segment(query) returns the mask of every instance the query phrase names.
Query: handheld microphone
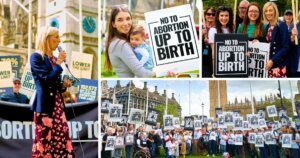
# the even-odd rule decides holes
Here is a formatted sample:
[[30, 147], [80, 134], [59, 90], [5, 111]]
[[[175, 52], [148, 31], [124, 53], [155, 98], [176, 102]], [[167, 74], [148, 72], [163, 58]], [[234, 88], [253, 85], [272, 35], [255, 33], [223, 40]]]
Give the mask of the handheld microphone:
[[[63, 51], [62, 47], [59, 45], [57, 48], [59, 52]], [[68, 69], [68, 66], [65, 59], [63, 61], [65, 64]]]

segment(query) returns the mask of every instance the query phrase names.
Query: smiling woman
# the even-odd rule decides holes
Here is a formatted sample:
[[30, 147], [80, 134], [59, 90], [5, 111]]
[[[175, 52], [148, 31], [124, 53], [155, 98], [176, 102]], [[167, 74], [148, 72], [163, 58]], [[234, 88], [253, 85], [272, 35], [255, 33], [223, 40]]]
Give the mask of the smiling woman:
[[144, 68], [142, 63], [137, 59], [134, 53], [132, 48], [129, 43], [129, 34], [132, 27], [132, 17], [130, 11], [126, 7], [118, 6], [114, 6], [111, 13], [111, 18], [109, 22], [109, 28], [108, 35], [105, 52], [105, 62], [104, 66], [106, 71], [110, 71], [114, 68], [118, 77], [151, 77], [155, 76], [155, 73], [151, 71]]

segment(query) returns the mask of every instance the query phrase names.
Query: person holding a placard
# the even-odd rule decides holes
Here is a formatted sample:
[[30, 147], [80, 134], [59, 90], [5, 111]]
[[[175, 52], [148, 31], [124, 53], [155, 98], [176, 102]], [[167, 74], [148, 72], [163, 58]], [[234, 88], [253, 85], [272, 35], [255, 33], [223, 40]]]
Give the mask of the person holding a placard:
[[289, 62], [287, 66], [287, 76], [293, 78], [300, 77], [300, 65], [299, 67], [300, 59], [299, 61], [300, 53], [300, 47], [299, 43], [297, 46], [295, 43], [295, 37], [297, 37], [299, 42], [300, 37], [299, 32], [300, 28], [300, 24], [299, 21], [293, 29], [292, 29], [291, 33], [293, 37], [291, 38], [292, 46], [292, 50], [290, 54], [289, 55], [288, 60]]
[[284, 22], [286, 23], [288, 30], [291, 36], [291, 32], [294, 26], [293, 23], [293, 14], [292, 10], [288, 9], [286, 11], [285, 9], [284, 16]]
[[299, 157], [300, 153], [299, 145], [300, 141], [300, 137], [299, 133], [297, 133], [295, 128], [291, 127], [289, 129], [289, 133], [293, 134], [292, 135], [292, 139], [291, 143], [292, 142], [290, 150], [290, 156], [291, 158], [295, 158]]
[[260, 42], [264, 41], [264, 26], [261, 20], [261, 11], [259, 6], [258, 3], [254, 2], [251, 2], [248, 7], [247, 10], [246, 15], [242, 23], [238, 26], [237, 33], [243, 33], [248, 35], [249, 41], [260, 41]]
[[[131, 153], [131, 149], [133, 145], [131, 144], [126, 144], [125, 146], [126, 158], [130, 158]], [[128, 126], [126, 134], [132, 134], [133, 136], [134, 132], [133, 129], [133, 125], [132, 124], [128, 124]]]
[[271, 78], [282, 78], [286, 77], [286, 68], [287, 60], [286, 60], [289, 50], [289, 48], [291, 44], [286, 24], [283, 22], [278, 21], [279, 14], [277, 6], [274, 2], [268, 2], [264, 5], [263, 10], [263, 16], [264, 20], [268, 23], [266, 27], [267, 33], [266, 38], [266, 42], [270, 43], [270, 48], [269, 59], [266, 65], [266, 69], [268, 70], [268, 77]]
[[216, 10], [212, 7], [208, 7], [204, 12], [205, 18], [203, 21], [205, 21], [205, 25], [202, 30], [202, 49], [203, 47], [202, 54], [202, 77], [212, 77], [212, 71], [213, 73], [212, 64], [212, 51], [209, 43], [208, 42], [208, 33], [210, 29], [210, 28], [214, 27]]
[[[122, 156], [122, 152], [123, 148], [115, 148], [114, 152], [115, 158], [121, 158]], [[123, 137], [124, 136], [123, 131], [124, 130], [120, 127], [117, 127], [115, 135], [121, 137]]]
[[118, 77], [132, 78], [135, 77], [155, 77], [155, 72], [145, 69], [142, 64], [136, 57], [131, 46], [130, 47], [129, 40], [130, 36], [129, 35], [132, 28], [132, 17], [130, 12], [126, 6], [122, 6], [118, 5], [113, 7], [111, 12], [109, 24], [108, 34], [106, 47], [105, 52], [105, 70], [110, 71], [114, 68]]
[[214, 27], [209, 30], [208, 37], [208, 43], [210, 44], [212, 51], [212, 64], [214, 67], [214, 52], [215, 34], [218, 33], [234, 33], [233, 15], [232, 10], [233, 9], [224, 6], [220, 6], [217, 10], [216, 14], [215, 23], [215, 27]]
[[36, 52], [33, 52], [30, 57], [31, 72], [36, 86], [36, 93], [32, 102], [32, 110], [34, 111], [35, 135], [32, 151], [32, 157], [43, 157], [47, 155], [61, 157], [75, 157], [75, 153], [73, 149], [72, 142], [69, 133], [69, 129], [64, 110], [65, 108], [62, 95], [62, 92], [66, 91], [66, 88], [70, 86], [67, 82], [61, 82], [61, 75], [63, 70], [61, 65], [66, 58], [66, 51], [60, 51], [57, 58], [53, 56], [53, 52], [58, 46], [61, 41], [59, 35], [59, 30], [55, 27], [45, 27], [40, 32], [36, 45]]
[[103, 135], [102, 140], [102, 147], [101, 154], [101, 158], [111, 158], [111, 151], [109, 151], [105, 150], [105, 147], [107, 142], [107, 138], [108, 136], [112, 136], [113, 132], [112, 134], [112, 129], [113, 128], [109, 127], [107, 128], [107, 132]]

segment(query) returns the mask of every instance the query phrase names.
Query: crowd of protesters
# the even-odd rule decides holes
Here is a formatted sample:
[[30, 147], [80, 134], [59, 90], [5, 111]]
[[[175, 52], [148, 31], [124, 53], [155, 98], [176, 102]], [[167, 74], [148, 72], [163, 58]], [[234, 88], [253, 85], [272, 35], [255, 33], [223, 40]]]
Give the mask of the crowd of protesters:
[[283, 19], [279, 18], [279, 12], [275, 2], [269, 2], [265, 3], [263, 9], [255, 2], [250, 3], [246, 0], [242, 0], [238, 6], [238, 13], [234, 22], [234, 15], [232, 10], [230, 7], [222, 6], [216, 9], [212, 7], [207, 8], [204, 13], [205, 25], [202, 30], [203, 41], [202, 42], [202, 67], [203, 77], [214, 77], [214, 58], [215, 54], [214, 47], [215, 40], [214, 38], [216, 33], [230, 34], [237, 33], [247, 34], [249, 41], [256, 42], [262, 42], [270, 44], [268, 61], [266, 62], [265, 69], [268, 70], [268, 78], [300, 77], [300, 61], [299, 63], [300, 52], [299, 45], [295, 45], [295, 38], [300, 38], [298, 31], [300, 28], [299, 22], [295, 27], [293, 21], [293, 14], [292, 10], [286, 10], [284, 13]]
[[[135, 125], [129, 124], [125, 126], [108, 126], [102, 125], [101, 131], [103, 135], [102, 140], [102, 144], [101, 157], [105, 158], [109, 158], [113, 157], [120, 158], [122, 157], [122, 150], [126, 158], [134, 157], [134, 154], [141, 150], [147, 151], [149, 153], [149, 157], [154, 158], [164, 157], [169, 158], [177, 158], [182, 157], [184, 158], [189, 155], [213, 157], [217, 156], [232, 157], [239, 157], [243, 158], [247, 157], [256, 158], [254, 157], [266, 158], [270, 157], [275, 158], [295, 158], [299, 157], [300, 153], [299, 145], [300, 141], [300, 135], [294, 127], [290, 126], [283, 126], [277, 129], [272, 129], [272, 125], [269, 124], [266, 128], [257, 128], [249, 130], [233, 130], [233, 128], [228, 128], [224, 129], [208, 127], [206, 123], [201, 129], [199, 129], [192, 131], [185, 130], [182, 128], [176, 128], [172, 130], [167, 130], [161, 129], [159, 124], [151, 129], [147, 130], [142, 126], [140, 126], [135, 129]], [[107, 136], [120, 135], [126, 135], [126, 133], [134, 134], [135, 143], [132, 145], [124, 145], [124, 149], [116, 149], [112, 151], [105, 151], [105, 148]], [[277, 143], [273, 144], [266, 144], [266, 141], [264, 137], [263, 147], [258, 147], [249, 141], [249, 134], [252, 133], [265, 137], [264, 133], [264, 132], [273, 131], [273, 140]], [[282, 147], [282, 134], [292, 134], [292, 143], [291, 148]], [[235, 136], [241, 134], [243, 135], [242, 145], [237, 145], [235, 138]]]

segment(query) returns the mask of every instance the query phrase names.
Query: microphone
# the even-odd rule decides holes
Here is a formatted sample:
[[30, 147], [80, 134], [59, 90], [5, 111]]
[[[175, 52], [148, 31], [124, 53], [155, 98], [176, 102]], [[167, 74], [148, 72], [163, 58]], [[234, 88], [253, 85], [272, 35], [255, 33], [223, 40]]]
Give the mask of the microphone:
[[[63, 51], [62, 47], [59, 45], [57, 48], [59, 52]], [[68, 69], [68, 66], [66, 62], [66, 59], [63, 60], [63, 61], [65, 64]]]

